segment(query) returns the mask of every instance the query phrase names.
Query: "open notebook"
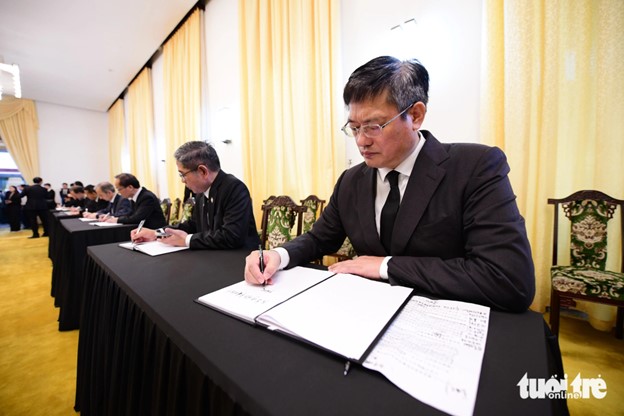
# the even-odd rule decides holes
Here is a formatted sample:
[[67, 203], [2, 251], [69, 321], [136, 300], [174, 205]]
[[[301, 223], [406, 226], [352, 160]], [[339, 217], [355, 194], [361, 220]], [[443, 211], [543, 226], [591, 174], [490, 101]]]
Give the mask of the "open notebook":
[[251, 285], [243, 281], [198, 298], [197, 302], [248, 322], [265, 326], [269, 329], [281, 332], [342, 356], [356, 362], [362, 362], [366, 353], [411, 295], [412, 289], [371, 280], [348, 274], [341, 274], [301, 267], [275, 273], [272, 285], [263, 286]]
[[163, 243], [159, 241], [150, 241], [152, 242], [137, 243], [137, 244], [130, 242], [120, 243], [119, 246], [127, 249], [141, 252], [147, 254], [151, 256], [155, 256], [188, 249], [188, 247], [180, 247], [168, 245]]

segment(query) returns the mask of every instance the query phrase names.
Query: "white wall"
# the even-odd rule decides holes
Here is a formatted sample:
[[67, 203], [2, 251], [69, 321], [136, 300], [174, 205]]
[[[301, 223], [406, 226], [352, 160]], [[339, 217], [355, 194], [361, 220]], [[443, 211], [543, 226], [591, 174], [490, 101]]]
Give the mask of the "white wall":
[[[341, 0], [341, 25], [343, 68], [343, 86], [354, 69], [380, 55], [391, 55], [401, 59], [416, 58], [427, 68], [430, 76], [430, 85], [428, 111], [423, 128], [429, 130], [442, 142], [479, 142], [479, 106], [481, 43], [481, 19], [482, 9], [481, 0], [373, 0]], [[415, 28], [406, 30], [400, 35], [390, 29], [412, 18], [416, 20]], [[362, 160], [355, 145], [347, 144], [347, 158], [358, 164]]]
[[[341, 44], [343, 86], [353, 70], [376, 56], [388, 54], [401, 58], [414, 57], [419, 59], [430, 72], [430, 98], [427, 115], [423, 128], [430, 130], [442, 142], [460, 141], [479, 142], [479, 101], [481, 45], [481, 0], [341, 0]], [[240, 54], [238, 48], [238, 2], [229, 0], [212, 0], [207, 5], [205, 15], [206, 65], [202, 134], [204, 139], [213, 143], [218, 151], [223, 169], [241, 178], [243, 174], [240, 123]], [[81, 110], [42, 103], [38, 103], [40, 126], [40, 152], [42, 177], [56, 188], [64, 181], [69, 182], [80, 179], [87, 183], [95, 183], [108, 177], [107, 114]], [[164, 154], [162, 56], [153, 65], [155, 132], [158, 148], [160, 195], [167, 195], [162, 159], [172, 156]], [[390, 28], [413, 18], [417, 22], [414, 30], [400, 37]], [[346, 159], [358, 164], [362, 160], [355, 145], [348, 140]], [[224, 144], [222, 140], [231, 140], [232, 144]]]
[[[95, 184], [101, 181], [111, 179], [109, 174], [108, 123], [107, 113], [79, 109], [41, 102], [36, 103], [39, 122], [39, 156], [41, 176], [45, 182], [49, 182], [57, 192], [63, 182], [70, 183], [80, 179], [84, 184]], [[29, 182], [33, 178], [24, 178]]]

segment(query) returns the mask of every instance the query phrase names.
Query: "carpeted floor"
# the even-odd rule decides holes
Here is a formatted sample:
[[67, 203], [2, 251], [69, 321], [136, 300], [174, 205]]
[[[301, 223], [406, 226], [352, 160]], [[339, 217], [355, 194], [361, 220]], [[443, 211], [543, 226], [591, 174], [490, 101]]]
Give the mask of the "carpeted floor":
[[[30, 231], [10, 233], [8, 228], [0, 228], [0, 352], [0, 416], [28, 415], [33, 416], [75, 415], [73, 408], [74, 403], [78, 331], [58, 332], [58, 310], [54, 308], [50, 294], [51, 274], [51, 263], [47, 256], [48, 238], [28, 239]], [[584, 321], [563, 317], [561, 324], [560, 344], [563, 355], [564, 365], [570, 384], [579, 372], [583, 378], [601, 378], [607, 383], [607, 396], [603, 399], [573, 399], [568, 401], [571, 415], [620, 416], [624, 414], [624, 341], [615, 339], [612, 333], [599, 332]]]

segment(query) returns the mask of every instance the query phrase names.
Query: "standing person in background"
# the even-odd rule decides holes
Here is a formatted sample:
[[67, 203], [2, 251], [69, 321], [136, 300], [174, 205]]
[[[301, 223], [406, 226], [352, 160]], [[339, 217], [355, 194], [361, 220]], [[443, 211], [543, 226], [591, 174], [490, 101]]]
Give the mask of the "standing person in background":
[[43, 226], [43, 236], [48, 236], [47, 217], [47, 204], [46, 200], [47, 196], [47, 190], [41, 186], [43, 180], [39, 177], [35, 177], [33, 180], [33, 185], [25, 188], [22, 195], [28, 197], [24, 208], [29, 219], [33, 234], [30, 238], [39, 238], [39, 227], [37, 219], [38, 217], [40, 219]]
[[25, 210], [25, 205], [27, 201], [27, 197], [25, 196], [24, 191], [28, 185], [24, 184], [20, 184], [18, 187], [18, 191], [20, 192], [21, 198], [21, 208], [20, 219], [24, 229], [27, 229], [31, 228], [30, 224], [30, 220]]
[[70, 190], [67, 183], [62, 183], [62, 188], [59, 190], [59, 194], [61, 206], [65, 206], [65, 203]]
[[46, 183], [45, 182], [44, 187], [47, 191], [47, 195], [46, 200], [48, 209], [53, 209], [56, 207], [55, 196], [55, 192], [52, 188], [50, 183]]
[[20, 218], [22, 209], [21, 204], [21, 195], [18, 190], [15, 186], [11, 185], [6, 193], [5, 198], [5, 202], [6, 212], [11, 232], [20, 231]]
[[158, 197], [146, 188], [140, 186], [138, 179], [134, 175], [127, 173], [122, 173], [115, 176], [115, 187], [121, 196], [132, 201], [133, 208], [130, 214], [117, 217], [108, 218], [105, 222], [128, 224], [137, 224], [145, 220], [144, 226], [153, 229], [163, 227], [167, 224]]

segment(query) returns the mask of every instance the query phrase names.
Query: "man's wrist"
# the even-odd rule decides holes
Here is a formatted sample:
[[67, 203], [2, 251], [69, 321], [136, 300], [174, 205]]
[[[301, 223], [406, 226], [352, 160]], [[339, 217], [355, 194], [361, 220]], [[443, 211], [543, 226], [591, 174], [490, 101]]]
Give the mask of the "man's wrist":
[[389, 279], [388, 270], [388, 263], [392, 256], [386, 256], [383, 260], [380, 266], [379, 270], [380, 278], [383, 280], [387, 280]]
[[276, 251], [280, 257], [280, 261], [279, 270], [281, 270], [285, 269], [288, 265], [290, 260], [288, 252], [284, 248], [280, 247], [278, 247], [274, 249], [275, 253]]

